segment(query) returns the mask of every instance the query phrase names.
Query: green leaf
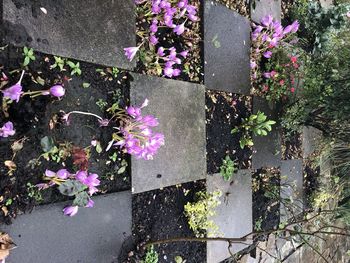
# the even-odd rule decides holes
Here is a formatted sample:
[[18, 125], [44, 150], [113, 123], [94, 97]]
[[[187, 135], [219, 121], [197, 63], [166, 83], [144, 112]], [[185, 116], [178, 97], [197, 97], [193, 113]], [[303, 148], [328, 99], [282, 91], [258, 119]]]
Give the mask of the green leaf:
[[96, 146], [96, 152], [100, 154], [103, 150], [100, 143], [98, 142]]
[[73, 199], [73, 205], [76, 205], [81, 207], [85, 207], [88, 203], [90, 199], [90, 198], [87, 192], [83, 191], [76, 194], [74, 201]]
[[41, 144], [42, 149], [45, 153], [50, 152], [53, 147], [54, 149], [55, 143], [54, 145], [54, 140], [50, 137], [46, 136], [42, 138], [40, 142]]
[[89, 88], [91, 84], [86, 82], [85, 82], [81, 85], [83, 85], [83, 88]]
[[121, 174], [125, 172], [126, 168], [126, 166], [123, 166], [119, 168], [117, 172], [117, 174]]
[[85, 185], [80, 182], [76, 180], [68, 180], [58, 186], [58, 190], [59, 190], [61, 194], [68, 196], [73, 196], [83, 191], [87, 188]]
[[67, 64], [71, 69], [75, 68], [75, 64], [71, 61], [68, 61], [66, 62]]
[[26, 55], [28, 53], [28, 49], [29, 48], [25, 47], [24, 46], [23, 51]]
[[30, 58], [26, 56], [23, 63], [23, 66], [27, 66], [30, 62]]

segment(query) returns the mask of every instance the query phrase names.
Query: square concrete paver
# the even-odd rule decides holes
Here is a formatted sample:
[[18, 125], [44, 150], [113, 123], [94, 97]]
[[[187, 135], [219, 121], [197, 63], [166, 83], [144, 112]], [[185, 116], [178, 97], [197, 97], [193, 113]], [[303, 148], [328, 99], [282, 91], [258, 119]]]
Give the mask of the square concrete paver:
[[303, 158], [307, 158], [308, 157], [317, 150], [317, 146], [319, 142], [322, 138], [322, 133], [321, 131], [317, 129], [312, 127], [308, 127], [304, 126], [303, 128], [302, 135], [302, 146]]
[[281, 19], [281, 0], [254, 0], [249, 2], [251, 2], [251, 18], [254, 22], [259, 23], [263, 17], [267, 15], [271, 15], [276, 19], [280, 21]]
[[281, 161], [281, 188], [280, 192], [282, 201], [284, 199], [288, 199], [292, 201], [291, 203], [287, 202], [286, 201], [286, 205], [280, 203], [280, 211], [281, 221], [293, 218], [293, 215], [297, 215], [302, 212], [303, 208], [303, 163], [302, 159], [296, 159], [292, 160], [285, 160]]
[[[42, 52], [81, 60], [109, 66], [115, 66], [127, 69], [132, 69], [136, 63], [130, 63], [124, 55], [123, 47], [135, 46], [136, 39], [135, 30], [134, 0], [86, 0], [82, 1], [64, 0], [19, 1], [11, 0], [3, 0], [3, 16], [5, 28], [5, 41], [20, 46], [28, 46]], [[41, 10], [46, 10], [46, 13]]]
[[214, 1], [206, 0], [204, 10], [204, 57], [205, 61], [204, 68], [204, 83], [208, 89], [238, 93], [246, 95], [250, 94], [250, 31], [251, 33], [250, 23], [248, 19], [220, 4], [215, 3]]
[[[238, 238], [243, 236], [252, 232], [253, 228], [252, 209], [252, 172], [248, 170], [239, 170], [238, 173], [234, 174], [231, 181], [224, 181], [223, 177], [220, 174], [208, 175], [207, 180], [207, 191], [212, 192], [216, 190], [222, 190], [222, 195], [220, 198], [221, 204], [216, 209], [216, 215], [211, 218], [216, 223], [224, 237], [229, 237]], [[227, 242], [212, 241], [207, 243], [207, 263], [217, 263], [229, 257], [228, 244]], [[231, 250], [232, 254], [238, 252], [246, 247], [248, 245], [236, 243], [232, 245]], [[250, 243], [248, 241], [244, 243]]]
[[206, 143], [205, 120], [205, 87], [201, 85], [197, 84], [154, 77], [132, 74], [135, 80], [131, 82], [130, 95], [132, 105], [141, 105], [146, 98], [149, 100], [149, 105], [143, 109], [143, 114], [151, 114], [158, 118], [159, 126], [155, 129], [159, 132], [162, 132], [165, 136], [165, 145], [160, 148], [159, 152], [155, 155], [153, 160], [147, 160], [132, 158], [131, 170], [132, 172], [132, 182], [133, 192], [137, 193], [196, 180], [206, 178]]
[[[263, 167], [267, 168], [272, 167], [279, 167], [280, 165], [282, 155], [281, 150], [281, 141], [277, 123], [272, 126], [272, 131], [266, 136], [253, 136], [253, 142], [254, 142], [252, 158], [252, 165], [253, 169], [258, 169]], [[253, 97], [253, 113], [256, 114], [259, 110], [267, 115], [269, 120], [278, 120], [278, 114], [277, 110], [271, 110], [266, 100], [258, 97]]]
[[13, 238], [18, 247], [14, 249], [6, 261], [8, 263], [59, 263], [68, 262], [75, 263], [79, 262], [84, 263], [119, 263], [118, 257], [124, 240], [131, 235], [131, 192], [118, 192], [120, 193], [111, 194], [94, 198], [95, 204], [95, 208], [80, 208], [78, 214], [73, 217], [68, 217], [63, 215], [62, 210], [65, 204], [61, 203], [36, 207], [31, 213], [18, 216], [14, 221], [12, 225], [7, 226], [3, 225], [0, 226], [1, 230], [10, 234]]

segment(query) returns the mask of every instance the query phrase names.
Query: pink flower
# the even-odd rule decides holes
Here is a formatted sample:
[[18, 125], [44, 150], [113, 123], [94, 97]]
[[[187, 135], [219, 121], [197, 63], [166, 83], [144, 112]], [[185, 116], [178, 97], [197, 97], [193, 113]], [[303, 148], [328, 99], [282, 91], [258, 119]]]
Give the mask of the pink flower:
[[293, 87], [290, 89], [293, 94], [295, 92], [295, 88]]
[[163, 47], [159, 47], [157, 53], [158, 56], [162, 57], [166, 54], [164, 52], [164, 48]]
[[263, 56], [266, 58], [271, 58], [272, 54], [272, 52], [271, 51], [267, 51], [263, 53]]
[[179, 53], [183, 58], [186, 58], [188, 54], [188, 50], [185, 50]]
[[11, 136], [13, 136], [15, 134], [15, 130], [13, 128], [13, 123], [9, 121], [7, 122], [3, 125], [4, 126], [0, 128], [0, 137], [4, 137], [5, 138]]
[[176, 26], [173, 31], [178, 35], [179, 35], [183, 34], [185, 30], [185, 26], [183, 25], [186, 23], [182, 23], [182, 24]]
[[65, 88], [64, 90], [63, 86], [59, 85], [55, 85], [51, 87], [49, 91], [50, 91], [50, 93], [52, 96], [60, 98], [61, 97], [65, 95]]
[[22, 90], [21, 82], [23, 78], [25, 72], [23, 69], [21, 76], [19, 80], [16, 84], [12, 86], [7, 89], [3, 90], [2, 92], [5, 98], [9, 98], [11, 100], [18, 102], [20, 98], [22, 93], [23, 93]]
[[272, 22], [273, 22], [273, 18], [272, 15], [268, 15], [264, 17], [261, 19], [261, 24], [265, 26], [265, 27], [269, 27]]
[[298, 21], [296, 20], [291, 24], [292, 28], [291, 31], [292, 33], [296, 33], [298, 31], [299, 27], [300, 26]]
[[64, 214], [71, 217], [77, 214], [78, 210], [78, 206], [68, 206], [63, 209]]
[[158, 44], [159, 40], [158, 42], [158, 38], [153, 35], [151, 35], [149, 39], [150, 44], [154, 45]]
[[131, 61], [132, 61], [139, 49], [139, 47], [127, 47], [129, 48], [124, 48], [125, 54], [130, 62]]

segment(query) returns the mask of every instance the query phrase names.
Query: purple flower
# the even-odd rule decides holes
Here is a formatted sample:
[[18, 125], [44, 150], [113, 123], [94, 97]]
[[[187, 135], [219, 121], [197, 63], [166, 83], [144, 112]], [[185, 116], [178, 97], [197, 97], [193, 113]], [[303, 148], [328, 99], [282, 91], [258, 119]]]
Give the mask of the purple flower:
[[264, 17], [261, 19], [261, 24], [265, 26], [265, 27], [269, 27], [273, 21], [273, 19], [272, 15], [268, 15]]
[[292, 30], [293, 26], [292, 28], [292, 25], [288, 25], [283, 31], [283, 33], [284, 35], [289, 34]]
[[45, 174], [46, 177], [50, 177], [51, 178], [56, 176], [56, 173], [50, 170], [46, 169]]
[[159, 40], [158, 42], [158, 38], [153, 35], [151, 35], [149, 39], [150, 44], [154, 45], [158, 44]]
[[130, 106], [126, 108], [126, 110], [127, 114], [128, 114], [133, 117], [135, 118], [140, 116], [141, 114], [141, 108]]
[[23, 69], [21, 76], [19, 80], [16, 84], [12, 86], [7, 89], [3, 90], [2, 92], [5, 98], [8, 98], [14, 101], [18, 102], [20, 98], [22, 93], [23, 93], [22, 90], [21, 82], [23, 78], [25, 72]]
[[188, 2], [188, 0], [180, 0], [178, 3], [178, 7], [181, 8], [183, 8], [187, 6]]
[[159, 123], [156, 118], [152, 115], [147, 115], [143, 117], [142, 116], [142, 121], [146, 126], [155, 127], [159, 125]]
[[253, 33], [254, 34], [259, 34], [263, 29], [263, 27], [259, 25], [259, 26], [256, 27]]
[[180, 35], [184, 33], [185, 29], [185, 23], [183, 23], [181, 24], [176, 26], [173, 31], [178, 35]]
[[16, 83], [16, 84], [12, 86], [7, 89], [3, 90], [2, 92], [5, 98], [8, 98], [14, 101], [18, 102], [21, 96], [22, 92], [22, 87], [20, 83]]
[[299, 27], [300, 26], [298, 21], [296, 20], [291, 24], [292, 28], [291, 31], [292, 33], [296, 33], [298, 31]]
[[187, 16], [191, 21], [195, 22], [199, 19], [198, 18], [197, 16], [192, 14], [188, 14]]
[[156, 5], [152, 5], [152, 13], [155, 14], [159, 14], [161, 10], [160, 6], [155, 4]]
[[174, 69], [173, 74], [174, 77], [176, 77], [180, 75], [181, 74], [181, 70], [179, 69]]
[[266, 78], [271, 78], [271, 73], [270, 72], [266, 72], [262, 74], [264, 75], [263, 76]]
[[266, 58], [271, 58], [272, 54], [272, 52], [271, 51], [267, 51], [263, 53], [263, 56]]
[[[159, 22], [154, 22], [154, 19], [150, 27], [150, 31], [153, 33], [155, 33], [159, 30], [158, 29], [157, 23]], [[155, 21], [157, 21], [156, 19]]]
[[139, 47], [127, 47], [129, 48], [124, 48], [125, 54], [130, 62], [131, 61], [132, 61], [139, 49]]
[[170, 78], [173, 76], [174, 69], [170, 66], [171, 67], [165, 67], [163, 71], [164, 75]]
[[5, 138], [9, 136], [13, 136], [15, 134], [15, 130], [13, 128], [13, 123], [9, 121], [5, 123], [1, 129], [0, 127], [0, 137], [4, 137]]
[[70, 175], [70, 173], [65, 169], [61, 169], [59, 170], [58, 170], [56, 174], [58, 178], [63, 179], [67, 179]]
[[98, 191], [99, 190], [95, 187], [100, 185], [100, 181], [97, 174], [89, 174], [85, 171], [78, 171], [75, 177], [76, 179], [85, 185], [89, 188], [89, 194], [91, 195]]
[[185, 50], [179, 53], [183, 58], [186, 58], [188, 54], [188, 50]]
[[100, 119], [98, 120], [100, 127], [107, 127], [109, 124], [110, 120], [108, 119]]
[[164, 52], [164, 48], [163, 47], [159, 47], [157, 53], [158, 56], [162, 57], [166, 54]]
[[59, 85], [55, 85], [51, 87], [49, 91], [50, 91], [50, 93], [52, 96], [60, 98], [61, 97], [65, 95], [65, 88], [64, 90], [63, 86]]
[[86, 206], [84, 207], [88, 208], [92, 208], [94, 205], [94, 201], [91, 199], [90, 198]]
[[68, 206], [64, 208], [63, 211], [65, 215], [73, 217], [71, 216], [73, 216], [77, 214], [78, 210], [78, 206]]

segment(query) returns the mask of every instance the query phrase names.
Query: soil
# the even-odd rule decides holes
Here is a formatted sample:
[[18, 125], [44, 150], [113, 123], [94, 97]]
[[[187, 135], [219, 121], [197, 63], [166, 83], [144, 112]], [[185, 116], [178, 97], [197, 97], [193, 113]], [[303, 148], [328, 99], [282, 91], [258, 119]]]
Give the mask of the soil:
[[280, 193], [280, 174], [278, 170], [273, 168], [274, 169], [259, 169], [253, 176], [253, 218], [254, 226], [253, 224], [254, 231], [268, 230], [275, 229], [279, 224], [279, 212], [280, 204], [278, 200]]
[[[172, 79], [188, 81], [198, 83], [203, 83], [203, 66], [202, 39], [203, 31], [202, 21], [198, 19], [195, 23], [188, 19], [185, 25], [187, 29], [183, 34], [179, 36], [174, 33], [172, 29], [165, 27], [159, 27], [155, 36], [159, 39], [159, 43], [155, 46], [147, 45], [147, 49], [152, 49], [155, 54], [159, 47], [167, 48], [174, 47], [178, 53], [184, 50], [189, 50], [189, 54], [186, 58], [182, 58], [182, 64], [177, 66], [182, 72], [180, 76], [176, 77], [172, 77]], [[164, 74], [158, 74], [156, 69], [150, 66], [146, 61], [148, 59], [140, 59], [137, 64], [136, 72], [149, 75], [161, 76]], [[137, 14], [137, 20], [136, 24], [138, 32], [146, 31], [149, 36], [151, 21], [147, 22], [144, 16], [144, 11], [139, 7]], [[202, 16], [203, 10], [200, 0], [190, 0], [188, 3], [197, 7], [197, 14], [199, 18], [204, 16]], [[140, 45], [143, 41], [142, 37], [137, 37], [137, 45]], [[174, 21], [175, 24], [181, 24], [184, 20]], [[184, 72], [185, 64], [188, 69], [187, 72]]]
[[304, 186], [305, 204], [305, 208], [311, 208], [313, 207], [312, 203], [313, 197], [313, 195], [317, 189], [319, 189], [320, 185], [318, 181], [318, 180], [320, 173], [320, 167], [314, 167], [311, 160], [305, 160], [304, 165]]
[[283, 160], [294, 159], [302, 159], [302, 137], [301, 133], [294, 132], [290, 135], [286, 136], [285, 131], [282, 130], [282, 156]]
[[246, 169], [251, 167], [251, 159], [252, 151], [249, 147], [245, 147], [243, 150], [240, 148], [239, 141], [242, 133], [231, 134], [232, 129], [241, 124], [243, 118], [248, 117], [251, 113], [252, 106], [251, 108], [252, 101], [251, 97], [229, 93], [212, 91], [206, 91], [206, 114], [207, 148], [207, 170], [209, 174], [218, 173], [222, 164], [222, 161], [226, 155], [229, 155], [231, 159], [236, 161], [240, 169]]
[[[147, 192], [133, 195], [132, 206], [132, 215], [133, 221], [132, 228], [135, 244], [139, 244], [134, 249], [128, 262], [137, 262], [144, 256], [144, 252], [138, 249], [146, 242], [178, 237], [194, 237], [193, 231], [189, 227], [184, 212], [184, 205], [194, 201], [195, 193], [199, 191], [205, 190], [205, 181], [197, 181]], [[189, 263], [201, 263], [206, 262], [206, 244], [199, 242], [176, 242], [154, 246], [159, 255], [159, 262], [175, 262], [174, 259], [176, 256], [180, 256]]]
[[[73, 110], [88, 111], [104, 116], [104, 109], [100, 109], [96, 102], [101, 99], [110, 105], [118, 99], [120, 107], [125, 107], [129, 102], [129, 84], [130, 78], [127, 73], [121, 72], [115, 78], [109, 73], [110, 69], [86, 63], [80, 61], [81, 76], [71, 76], [69, 70], [60, 72], [58, 68], [50, 69], [50, 65], [54, 64], [53, 56], [35, 52], [36, 60], [31, 62], [25, 70], [25, 75], [22, 82], [23, 91], [47, 89], [56, 83], [61, 83], [66, 88], [66, 94], [60, 101], [49, 96], [41, 96], [31, 100], [28, 96], [21, 98], [19, 102], [10, 104], [7, 117], [3, 110], [0, 114], [0, 123], [2, 124], [6, 121], [12, 121], [17, 132], [14, 136], [0, 139], [0, 203], [3, 213], [0, 212], [0, 221], [10, 222], [10, 218], [14, 218], [19, 213], [29, 209], [36, 203], [34, 199], [28, 196], [28, 183], [34, 185], [41, 182], [45, 169], [56, 170], [64, 167], [73, 173], [79, 169], [73, 163], [71, 157], [58, 163], [39, 158], [43, 152], [39, 141], [45, 136], [50, 136], [57, 145], [69, 142], [75, 147], [83, 148], [89, 147], [92, 139], [100, 141], [102, 148], [105, 149], [111, 137], [113, 127], [99, 127], [97, 119], [90, 117], [72, 115], [70, 126], [63, 125], [60, 121], [61, 111], [67, 112]], [[116, 171], [121, 167], [121, 161], [128, 158], [118, 150], [109, 151], [98, 154], [95, 149], [90, 148], [91, 156], [88, 163], [89, 172], [97, 172], [101, 180], [101, 193], [112, 192], [130, 189], [130, 177], [128, 171], [118, 175]], [[4, 88], [11, 86], [17, 82], [21, 73], [21, 65], [23, 61], [22, 49], [9, 46], [0, 52], [0, 68], [9, 78], [9, 82]], [[50, 203], [63, 200], [56, 190], [44, 190], [42, 203]], [[23, 148], [14, 156], [10, 146], [16, 141], [25, 138]], [[17, 168], [12, 175], [8, 175], [8, 168], [3, 164], [7, 159], [15, 162]], [[35, 82], [40, 77], [45, 82], [43, 86]], [[95, 70], [100, 68], [106, 72], [105, 77]], [[116, 161], [111, 161], [110, 156], [116, 151]], [[38, 165], [31, 165], [36, 158], [40, 159]], [[84, 88], [82, 83], [89, 83], [90, 87]], [[4, 219], [4, 211], [8, 212]]]
[[237, 12], [241, 15], [246, 17], [249, 18], [250, 18], [250, 8], [248, 2], [250, 1], [242, 0], [216, 0], [216, 1]]

